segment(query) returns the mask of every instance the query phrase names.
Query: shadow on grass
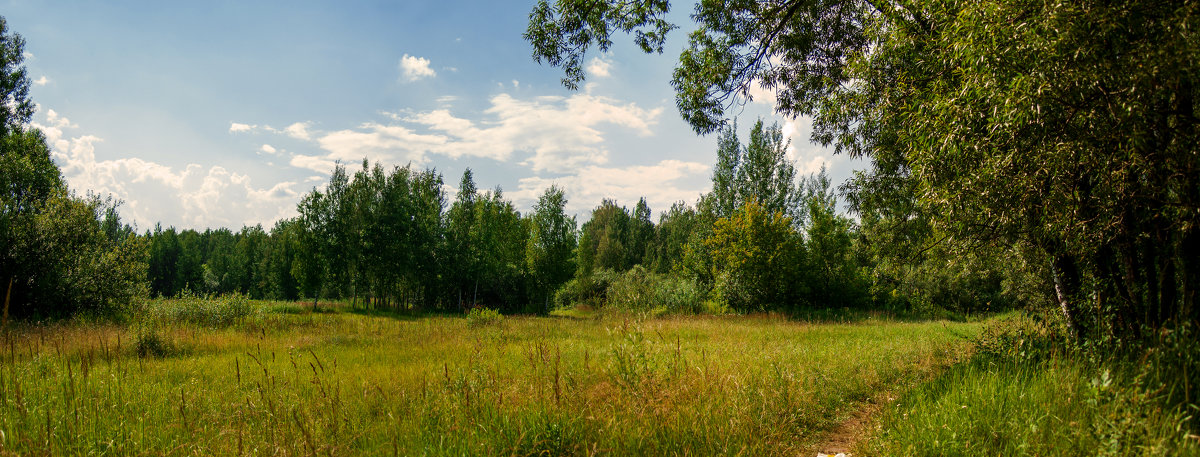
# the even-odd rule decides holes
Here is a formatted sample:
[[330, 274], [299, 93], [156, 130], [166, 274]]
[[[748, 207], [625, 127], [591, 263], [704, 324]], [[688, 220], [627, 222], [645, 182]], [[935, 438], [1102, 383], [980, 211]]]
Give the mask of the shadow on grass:
[[790, 320], [815, 323], [843, 323], [850, 324], [871, 321], [882, 321], [916, 323], [942, 320], [961, 323], [985, 321], [995, 316], [1007, 313], [1008, 311], [996, 311], [965, 313], [940, 310], [929, 312], [920, 312], [889, 310], [845, 308], [821, 308], [800, 310], [784, 313], [767, 313], [763, 316], [776, 316]]
[[341, 312], [363, 316], [385, 318], [402, 321], [414, 321], [426, 318], [437, 317], [463, 317], [462, 313], [453, 313], [441, 311], [428, 311], [412, 309], [372, 308], [360, 307], [342, 307]]

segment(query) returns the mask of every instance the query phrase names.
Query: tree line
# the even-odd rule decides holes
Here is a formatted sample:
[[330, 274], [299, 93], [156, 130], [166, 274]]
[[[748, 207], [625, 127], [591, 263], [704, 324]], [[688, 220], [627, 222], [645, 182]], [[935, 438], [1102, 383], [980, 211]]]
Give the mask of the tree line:
[[[837, 193], [824, 172], [798, 178], [780, 128], [757, 122], [743, 145], [734, 125], [721, 130], [711, 188], [694, 203], [678, 202], [655, 218], [644, 197], [630, 209], [609, 198], [601, 201], [581, 227], [566, 211], [567, 197], [556, 185], [545, 190], [530, 213], [521, 214], [499, 189], [479, 192], [470, 169], [464, 171], [453, 200], [444, 193], [443, 177], [435, 170], [364, 163], [353, 173], [340, 163], [333, 171], [328, 185], [306, 194], [298, 205], [298, 217], [278, 221], [270, 231], [256, 227], [199, 231], [155, 228], [145, 234], [149, 248], [147, 275], [152, 295], [172, 296], [187, 290], [202, 293], [243, 293], [252, 297], [297, 300], [344, 299], [354, 306], [449, 311], [485, 306], [508, 312], [544, 313], [557, 306], [623, 304], [614, 289], [649, 298], [684, 289], [690, 310], [699, 310], [702, 302], [739, 312], [834, 307], [885, 307], [903, 309], [939, 306], [943, 298], [912, 287], [902, 292], [885, 286], [897, 279], [874, 273], [885, 258], [865, 236], [879, 229], [873, 219], [865, 227], [838, 211]], [[1002, 269], [994, 265], [964, 275], [936, 268], [920, 273], [941, 286], [940, 294], [966, 296], [949, 304], [962, 311], [1013, 306], [1017, 296]]]

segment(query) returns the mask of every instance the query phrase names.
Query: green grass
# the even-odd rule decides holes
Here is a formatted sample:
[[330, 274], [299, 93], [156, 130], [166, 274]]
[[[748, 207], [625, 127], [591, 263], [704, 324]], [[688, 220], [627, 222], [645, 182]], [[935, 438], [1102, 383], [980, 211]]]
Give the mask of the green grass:
[[1133, 363], [1122, 361], [1094, 364], [1080, 353], [1041, 341], [1036, 333], [1022, 333], [993, 347], [1000, 353], [982, 351], [967, 362], [954, 366], [932, 381], [908, 392], [886, 410], [871, 439], [863, 441], [858, 455], [902, 456], [915, 455], [959, 456], [1155, 456], [1200, 455], [1200, 437], [1195, 435], [1195, 405], [1171, 408], [1166, 396], [1172, 383], [1153, 378], [1155, 363], [1143, 359]]
[[[868, 399], [890, 386], [925, 380], [963, 356], [981, 323], [897, 322], [871, 317], [844, 324], [798, 322], [775, 316], [674, 317], [655, 319], [599, 315], [584, 318], [507, 316], [491, 324], [472, 326], [460, 316], [417, 317], [340, 311], [312, 313], [303, 305], [252, 302], [253, 311], [227, 325], [201, 325], [206, 319], [160, 319], [150, 323], [171, 349], [161, 356], [138, 357], [135, 348], [136, 326], [58, 324], [12, 329], [0, 338], [0, 454], [103, 454], [339, 455], [352, 454], [447, 455], [622, 454], [771, 455], [813, 452], [816, 442]], [[171, 307], [179, 303], [155, 302], [150, 307]]]

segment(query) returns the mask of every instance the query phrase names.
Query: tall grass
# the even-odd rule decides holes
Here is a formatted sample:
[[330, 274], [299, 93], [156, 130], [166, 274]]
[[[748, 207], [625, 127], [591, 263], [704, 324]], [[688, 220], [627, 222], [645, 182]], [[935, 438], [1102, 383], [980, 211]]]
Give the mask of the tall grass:
[[[876, 430], [874, 439], [865, 444], [860, 454], [888, 456], [913, 455], [965, 456], [984, 455], [1094, 455], [1107, 456], [1200, 455], [1200, 437], [1195, 435], [1196, 405], [1171, 401], [1172, 384], [1181, 379], [1161, 379], [1163, 361], [1155, 361], [1154, 355], [1138, 360], [1089, 357], [1087, 353], [1068, 348], [1055, 339], [1023, 323], [1016, 329], [1009, 329], [982, 341], [982, 351], [968, 362], [952, 368], [935, 380], [909, 392], [889, 408]], [[1179, 355], [1196, 358], [1195, 353]]]
[[253, 320], [226, 327], [213, 327], [182, 318], [160, 330], [179, 349], [163, 357], [138, 357], [131, 342], [133, 328], [113, 326], [19, 328], [0, 336], [0, 454], [335, 454], [519, 455], [616, 453], [637, 455], [790, 454], [811, 452], [816, 441], [887, 384], [926, 378], [955, 360], [979, 323], [904, 323], [870, 320], [848, 325], [819, 325], [768, 317], [679, 317], [663, 319], [576, 319], [505, 317], [503, 325], [470, 326], [464, 318], [315, 313], [251, 303]]

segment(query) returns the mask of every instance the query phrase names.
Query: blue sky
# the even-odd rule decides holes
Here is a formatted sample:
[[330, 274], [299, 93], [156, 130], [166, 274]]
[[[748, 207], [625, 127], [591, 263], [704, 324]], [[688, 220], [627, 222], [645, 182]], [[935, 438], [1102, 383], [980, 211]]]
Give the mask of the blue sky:
[[[277, 219], [293, 216], [301, 194], [324, 185], [335, 160], [356, 169], [363, 158], [386, 165], [433, 167], [443, 174], [451, 198], [464, 168], [472, 167], [479, 189], [501, 188], [522, 212], [529, 209], [546, 187], [555, 183], [567, 190], [568, 209], [583, 219], [606, 196], [630, 207], [643, 195], [657, 214], [679, 199], [692, 203], [708, 189], [716, 138], [696, 136], [676, 112], [669, 76], [689, 29], [691, 4], [677, 3], [672, 14], [681, 28], [672, 32], [664, 55], [644, 55], [622, 36], [609, 54], [588, 57], [589, 81], [577, 92], [560, 86], [561, 70], [533, 63], [529, 45], [521, 38], [532, 2], [77, 2], [14, 2], [3, 2], [9, 29], [25, 37], [32, 98], [40, 106], [33, 122], [45, 131], [71, 188], [122, 199], [121, 215], [144, 230], [157, 223], [180, 228], [271, 226]], [[793, 138], [793, 157], [802, 175], [826, 163], [835, 182], [843, 180], [858, 163], [808, 143], [808, 122], [774, 116], [769, 96], [762, 96], [737, 113], [743, 132], [756, 118], [780, 122]]]

